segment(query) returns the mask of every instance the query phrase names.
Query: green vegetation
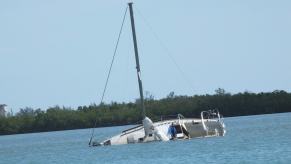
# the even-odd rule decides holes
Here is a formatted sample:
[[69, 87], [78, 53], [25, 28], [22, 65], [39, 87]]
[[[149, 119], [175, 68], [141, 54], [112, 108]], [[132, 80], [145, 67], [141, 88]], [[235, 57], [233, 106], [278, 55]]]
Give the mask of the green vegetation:
[[[121, 125], [138, 123], [141, 118], [141, 111], [139, 110], [138, 99], [136, 103], [118, 103], [114, 102], [108, 104], [81, 106], [76, 109], [56, 106], [43, 111], [39, 109], [26, 108], [22, 109], [14, 116], [2, 117], [0, 119], [0, 135], [23, 133], [38, 132], [86, 128], [92, 128], [96, 119], [96, 127]], [[176, 96], [172, 91], [165, 99], [156, 100], [150, 95], [145, 102], [147, 115], [154, 120], [158, 120], [163, 115], [171, 115], [180, 113], [186, 117], [199, 117], [202, 110], [207, 110], [216, 108], [220, 110], [220, 113], [227, 117], [234, 116], [264, 114], [286, 112], [291, 112], [291, 94], [284, 91], [276, 91], [268, 93], [251, 93], [247, 92], [235, 94], [226, 93], [223, 89], [217, 89], [216, 94], [212, 95]]]

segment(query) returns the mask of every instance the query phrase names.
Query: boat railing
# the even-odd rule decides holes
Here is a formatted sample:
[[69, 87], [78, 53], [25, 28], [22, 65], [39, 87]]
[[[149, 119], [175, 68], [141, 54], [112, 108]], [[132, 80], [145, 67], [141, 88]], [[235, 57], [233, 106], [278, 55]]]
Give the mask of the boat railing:
[[207, 121], [211, 119], [213, 120], [213, 119], [218, 121], [219, 122], [223, 124], [223, 118], [220, 114], [218, 110], [219, 109], [212, 109], [214, 110], [202, 111], [201, 114], [201, 120], [203, 128], [208, 136], [208, 133], [209, 129], [205, 123], [205, 119], [207, 119]]
[[208, 111], [202, 111], [201, 114], [201, 121], [203, 128], [206, 133], [207, 136], [208, 134], [208, 128], [205, 123], [204, 118], [204, 113], [208, 113]]
[[201, 113], [201, 117], [203, 116], [204, 119], [215, 119], [220, 122], [224, 121], [223, 120], [222, 114], [221, 116], [219, 112], [217, 109], [212, 109], [214, 110], [202, 111]]
[[144, 126], [142, 125], [137, 125], [139, 126], [135, 126], [126, 130], [122, 131], [122, 133], [125, 133], [134, 129], [136, 129]]

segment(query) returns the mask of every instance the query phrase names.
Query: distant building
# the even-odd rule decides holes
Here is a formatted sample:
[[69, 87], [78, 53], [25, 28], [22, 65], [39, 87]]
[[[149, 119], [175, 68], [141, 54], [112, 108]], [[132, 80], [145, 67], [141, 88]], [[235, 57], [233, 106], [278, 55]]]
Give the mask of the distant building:
[[0, 104], [0, 117], [5, 117], [6, 115], [5, 107], [8, 105], [5, 104]]

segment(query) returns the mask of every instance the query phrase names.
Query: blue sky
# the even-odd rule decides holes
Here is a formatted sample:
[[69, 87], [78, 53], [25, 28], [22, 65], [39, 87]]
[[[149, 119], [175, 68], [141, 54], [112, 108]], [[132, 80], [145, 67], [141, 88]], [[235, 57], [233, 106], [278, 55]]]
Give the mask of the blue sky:
[[[144, 1], [138, 0], [134, 2], [134, 7], [144, 89], [152, 94], [157, 98], [164, 98], [171, 90], [177, 94], [188, 95], [213, 93], [216, 88], [220, 87], [232, 93], [248, 91], [257, 92], [268, 92], [276, 89], [290, 91], [291, 78], [290, 74], [291, 66], [291, 1], [287, 0], [207, 0], [203, 1], [191, 0], [168, 1], [164, 0], [155, 1], [151, 0]], [[45, 109], [50, 106], [59, 105], [75, 107], [92, 103], [99, 104], [107, 73], [123, 15], [127, 1], [111, 0], [66, 0], [51, 1], [28, 0], [22, 0], [0, 1], [0, 18], [1, 22], [0, 31], [0, 103], [4, 103], [15, 111], [26, 106]], [[121, 102], [133, 101], [139, 96], [136, 76], [132, 41], [128, 14], [125, 24], [105, 99], [106, 102], [116, 101]], [[176, 66], [171, 57], [174, 59], [180, 70]]]

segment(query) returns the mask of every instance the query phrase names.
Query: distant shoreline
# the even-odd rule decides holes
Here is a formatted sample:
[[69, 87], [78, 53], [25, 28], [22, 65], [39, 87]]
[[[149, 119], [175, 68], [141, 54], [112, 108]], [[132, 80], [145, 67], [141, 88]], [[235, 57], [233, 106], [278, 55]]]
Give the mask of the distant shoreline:
[[[24, 133], [8, 134], [0, 135], [0, 137], [2, 136], [17, 135], [29, 134], [40, 133], [58, 132], [62, 131], [66, 131], [81, 130], [90, 130], [93, 128], [81, 128], [77, 129], [73, 129], [61, 130], [45, 131], [33, 132], [28, 133]], [[269, 115], [277, 114], [290, 113], [291, 113], [291, 112], [283, 112], [279, 113], [272, 113], [264, 114], [248, 115], [240, 116], [236, 116], [224, 117], [227, 118], [243, 117], [254, 116]], [[112, 127], [127, 126], [134, 126], [139, 124], [125, 124], [123, 125], [107, 126], [95, 127], [98, 128], [103, 128]]]
[[[93, 128], [96, 120], [96, 127], [105, 127], [129, 125], [133, 125], [141, 122], [141, 112], [139, 104], [139, 99], [134, 103], [121, 103], [113, 102], [110, 104], [93, 105], [85, 106], [80, 106], [76, 109], [56, 106], [48, 109], [45, 111], [38, 109], [33, 109], [28, 107], [20, 110], [17, 114], [4, 117], [0, 117], [0, 135], [21, 134], [39, 132], [44, 132], [68, 130]], [[160, 116], [181, 114], [188, 118], [200, 118], [200, 112], [205, 110], [218, 109], [223, 116], [228, 117], [245, 116], [291, 112], [291, 94], [284, 91], [278, 90], [272, 92], [256, 93], [251, 93], [247, 92], [234, 94], [227, 93], [222, 89], [215, 94], [211, 95], [177, 96], [172, 92], [165, 98], [157, 100], [153, 98], [153, 96], [146, 98], [145, 103], [147, 116], [148, 116], [153, 120], [160, 120]]]

